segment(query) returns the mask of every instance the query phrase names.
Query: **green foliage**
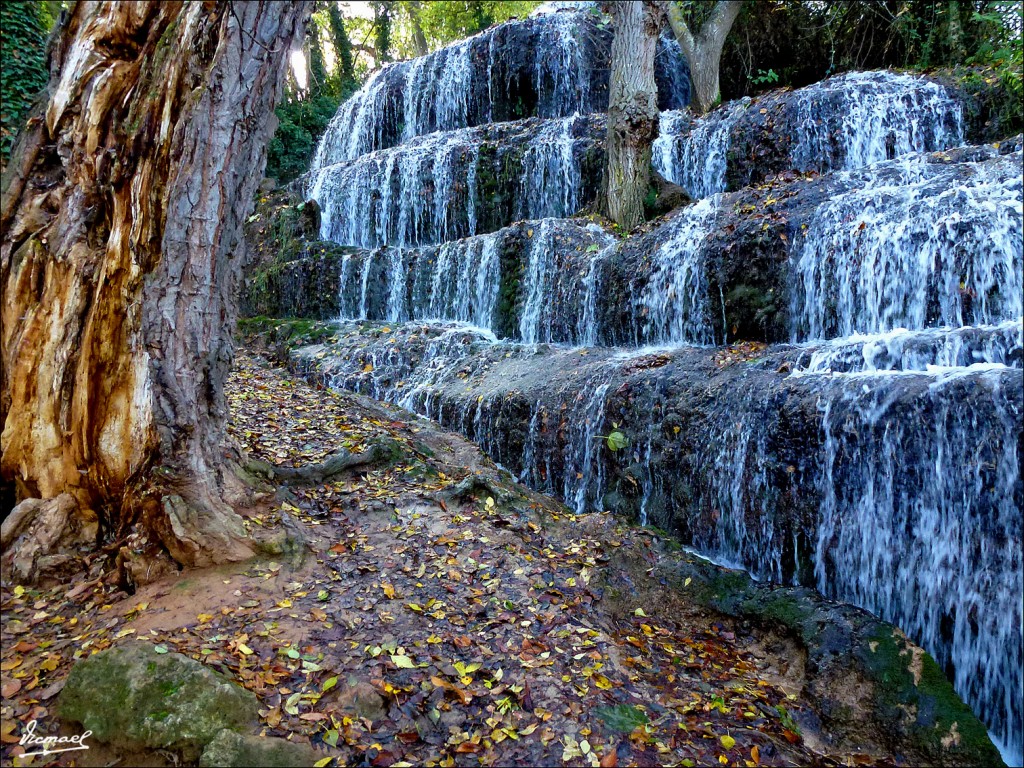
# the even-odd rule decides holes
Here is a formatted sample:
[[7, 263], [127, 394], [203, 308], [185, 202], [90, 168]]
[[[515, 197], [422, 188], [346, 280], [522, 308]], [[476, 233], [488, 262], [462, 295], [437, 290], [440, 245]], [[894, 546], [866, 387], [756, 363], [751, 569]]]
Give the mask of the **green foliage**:
[[18, 131], [21, 127], [34, 98], [46, 85], [48, 78], [45, 56], [45, 48], [47, 28], [52, 22], [52, 9], [46, 4], [22, 0], [5, 0], [0, 6], [0, 49], [4, 53], [0, 57], [0, 158], [4, 162], [8, 158]]
[[629, 440], [625, 434], [618, 430], [618, 423], [612, 423], [613, 431], [606, 435], [596, 435], [595, 438], [605, 440], [609, 449], [613, 452], [626, 448], [629, 444]]
[[281, 182], [290, 181], [308, 170], [316, 144], [339, 105], [339, 100], [329, 95], [319, 95], [309, 98], [290, 99], [276, 109], [279, 125], [269, 145], [266, 175]]
[[772, 68], [766, 71], [762, 69], [758, 69], [756, 74], [750, 78], [751, 83], [755, 85], [764, 85], [777, 83], [779, 79], [779, 75]]
[[454, 41], [476, 34], [495, 24], [506, 21], [511, 18], [524, 18], [540, 3], [533, 0], [498, 0], [490, 2], [482, 0], [443, 0], [438, 2], [421, 2], [419, 8], [420, 23], [430, 48], [434, 50]]
[[[1005, 97], [997, 110], [997, 117], [1006, 128], [1008, 133], [1019, 131], [1024, 123], [1024, 79], [1021, 74], [1024, 69], [1024, 43], [1020, 31], [1024, 26], [1024, 4], [1018, 3], [998, 4], [986, 14], [975, 12], [972, 16], [973, 21], [992, 30], [991, 36], [983, 40], [974, 53], [967, 61], [968, 65], [985, 67], [996, 77], [1005, 93]], [[1016, 35], [1011, 33], [1013, 29], [1018, 30]]]

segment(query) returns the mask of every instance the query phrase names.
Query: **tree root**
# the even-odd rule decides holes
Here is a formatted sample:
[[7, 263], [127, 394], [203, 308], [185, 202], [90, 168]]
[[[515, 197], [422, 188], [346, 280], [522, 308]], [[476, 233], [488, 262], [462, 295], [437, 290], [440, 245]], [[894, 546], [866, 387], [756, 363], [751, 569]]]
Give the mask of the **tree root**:
[[405, 448], [397, 441], [387, 437], [373, 442], [365, 451], [354, 454], [344, 449], [338, 451], [328, 456], [321, 462], [300, 467], [281, 467], [258, 460], [250, 460], [243, 467], [247, 472], [267, 479], [293, 485], [313, 485], [323, 483], [348, 470], [358, 467], [395, 461], [405, 453]]

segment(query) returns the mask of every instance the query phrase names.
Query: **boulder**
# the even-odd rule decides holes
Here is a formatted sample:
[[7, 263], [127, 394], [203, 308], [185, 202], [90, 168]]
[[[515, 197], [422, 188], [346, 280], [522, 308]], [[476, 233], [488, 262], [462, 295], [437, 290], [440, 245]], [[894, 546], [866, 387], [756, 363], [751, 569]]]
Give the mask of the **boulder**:
[[59, 700], [60, 718], [83, 724], [101, 742], [125, 749], [175, 749], [191, 760], [224, 729], [236, 731], [249, 728], [255, 721], [257, 713], [256, 696], [197, 661], [177, 653], [159, 653], [157, 647], [139, 641], [103, 651], [80, 661], [73, 668]]

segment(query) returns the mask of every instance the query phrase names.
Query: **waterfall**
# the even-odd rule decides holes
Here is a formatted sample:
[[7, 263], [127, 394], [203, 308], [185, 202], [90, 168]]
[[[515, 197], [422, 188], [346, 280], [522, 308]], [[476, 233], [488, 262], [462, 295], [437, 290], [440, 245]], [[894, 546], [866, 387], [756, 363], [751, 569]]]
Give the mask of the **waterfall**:
[[912, 152], [928, 152], [961, 145], [964, 141], [963, 108], [941, 85], [916, 76], [884, 71], [846, 73], [799, 90], [794, 124], [797, 129], [792, 152], [795, 168], [802, 171], [813, 170], [853, 169]]
[[[321, 206], [321, 237], [364, 249], [343, 255], [340, 265], [339, 314], [354, 321], [331, 347], [300, 353], [301, 363], [329, 384], [398, 404], [461, 432], [530, 486], [558, 496], [579, 513], [607, 509], [672, 529], [702, 552], [775, 582], [812, 585], [830, 598], [855, 603], [898, 625], [932, 654], [1012, 758], [1021, 754], [1021, 508], [1020, 452], [1024, 355], [1024, 211], [1019, 151], [967, 148], [931, 155], [964, 144], [964, 110], [943, 87], [922, 77], [884, 72], [846, 74], [792, 93], [777, 92], [725, 105], [698, 120], [677, 108], [689, 86], [675, 41], [659, 42], [658, 78], [662, 112], [653, 166], [697, 200], [654, 227], [621, 240], [573, 216], [594, 201], [602, 159], [600, 110], [606, 105], [609, 34], [592, 10], [576, 8], [504, 24], [424, 57], [383, 67], [339, 110], [317, 150], [309, 193]], [[744, 294], [775, 323], [764, 337], [792, 341], [746, 352], [707, 347], [727, 337]], [[726, 188], [793, 170], [823, 174], [732, 193]], [[612, 452], [604, 438], [616, 425], [629, 438], [627, 448]], [[625, 349], [596, 345], [627, 341]]]
[[824, 469], [819, 476], [821, 510], [815, 559], [817, 589], [834, 598], [855, 603], [894, 623], [931, 653], [952, 679], [957, 690], [1010, 753], [1020, 755], [1024, 695], [1022, 645], [1021, 479], [1018, 450], [1021, 433], [1020, 402], [1007, 397], [1007, 390], [1024, 387], [1019, 371], [975, 366], [912, 380], [916, 390], [910, 398], [894, 397], [901, 384], [889, 385], [885, 378], [828, 381], [823, 388]]
[[[594, 124], [586, 118], [572, 116], [564, 119], [507, 123], [491, 127], [462, 129], [417, 137], [397, 147], [367, 154], [353, 161], [334, 164], [318, 170], [311, 178], [309, 194], [321, 207], [321, 238], [364, 248], [374, 248], [384, 245], [403, 247], [439, 243], [476, 235], [484, 224], [482, 213], [487, 213], [488, 228], [495, 229], [518, 219], [569, 216], [580, 206], [583, 178], [580, 160], [595, 140]], [[492, 185], [495, 179], [513, 179], [519, 186], [511, 201], [484, 196], [479, 180], [484, 174]]]
[[850, 373], [890, 371], [924, 372], [934, 367], [950, 368], [971, 366], [979, 363], [1021, 368], [1024, 361], [1024, 322], [1020, 318], [997, 325], [912, 331], [898, 329], [880, 334], [855, 335], [816, 346], [798, 365], [798, 373]]
[[760, 125], [759, 118], [768, 108], [758, 108], [761, 103], [772, 105], [772, 93], [756, 101], [746, 98], [728, 103], [695, 121], [686, 111], [668, 111], [661, 115], [659, 135], [654, 144], [653, 165], [666, 178], [681, 186], [697, 200], [728, 188], [727, 176], [731, 164], [749, 162], [743, 155], [731, 160], [728, 155], [739, 130], [747, 142], [762, 143], [767, 151], [788, 153], [777, 170], [816, 171], [851, 170], [913, 152], [932, 152], [964, 144], [963, 106], [940, 85], [921, 77], [883, 71], [847, 73], [795, 91], [776, 130], [784, 133], [778, 136]]
[[686, 343], [711, 344], [714, 340], [704, 264], [704, 242], [710, 231], [719, 209], [719, 196], [714, 196], [703, 199], [676, 216], [671, 225], [673, 229], [668, 239], [662, 243], [652, 257], [653, 269], [648, 283], [639, 299], [634, 315], [637, 323], [643, 322], [640, 337], [650, 343]]
[[994, 323], [1024, 315], [1024, 291], [1021, 244], [1024, 216], [1018, 158], [974, 165], [965, 173], [964, 166], [920, 165], [921, 178], [889, 186], [877, 178], [863, 188], [839, 193], [818, 207], [791, 254], [793, 265], [792, 315], [794, 339], [820, 338], [886, 331], [899, 327], [917, 329], [935, 325], [956, 326]]
[[687, 111], [667, 111], [660, 115], [659, 134], [653, 145], [653, 165], [666, 179], [680, 185], [693, 199], [700, 199], [726, 190], [727, 155], [732, 128], [749, 107], [750, 99], [745, 98], [723, 106], [699, 120], [694, 120]]

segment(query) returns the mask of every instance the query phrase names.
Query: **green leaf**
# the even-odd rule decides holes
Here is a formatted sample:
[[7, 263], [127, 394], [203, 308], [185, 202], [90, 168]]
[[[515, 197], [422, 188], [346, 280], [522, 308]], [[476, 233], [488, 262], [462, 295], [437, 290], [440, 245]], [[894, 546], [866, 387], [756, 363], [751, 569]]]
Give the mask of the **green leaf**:
[[722, 735], [720, 738], [721, 743], [725, 749], [730, 749], [735, 746], [736, 742], [734, 738], [730, 735]]
[[155, 652], [159, 654], [167, 654], [169, 651], [166, 645], [160, 644], [154, 647]]
[[390, 656], [391, 661], [399, 668], [414, 669], [416, 665], [408, 656], [394, 654]]
[[333, 676], [324, 681], [322, 688], [322, 692], [326, 692], [338, 684], [338, 676]]
[[628, 443], [628, 440], [622, 432], [616, 430], [610, 433], [606, 438], [607, 444], [609, 449], [614, 452], [626, 447]]
[[598, 718], [602, 720], [608, 728], [623, 733], [630, 733], [638, 727], [648, 723], [649, 719], [645, 712], [635, 707], [623, 704], [614, 706], [597, 707], [594, 711]]

